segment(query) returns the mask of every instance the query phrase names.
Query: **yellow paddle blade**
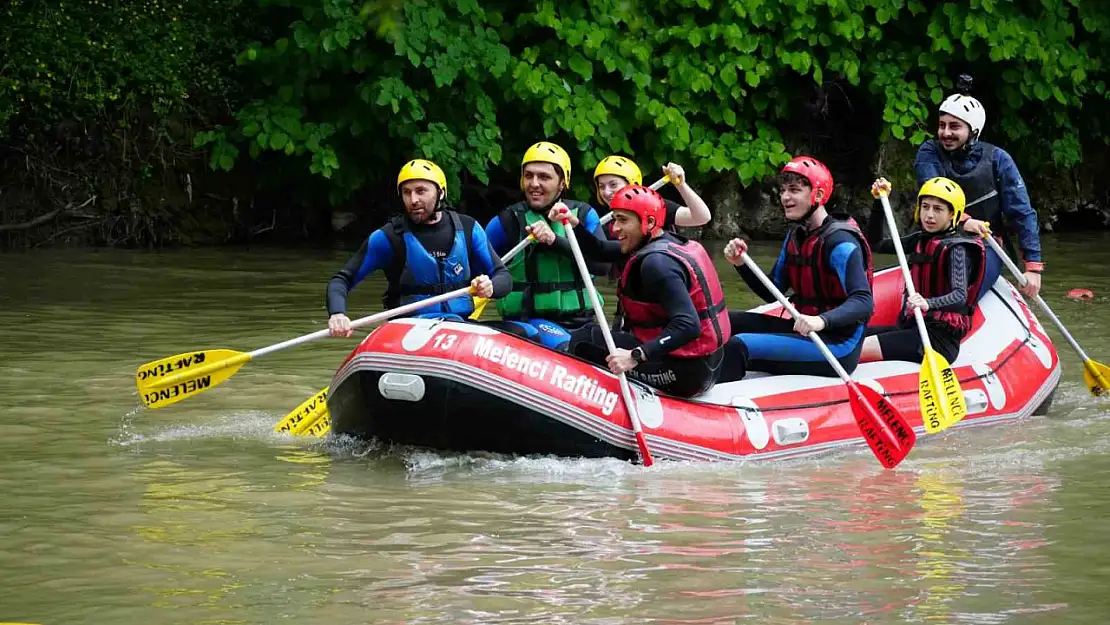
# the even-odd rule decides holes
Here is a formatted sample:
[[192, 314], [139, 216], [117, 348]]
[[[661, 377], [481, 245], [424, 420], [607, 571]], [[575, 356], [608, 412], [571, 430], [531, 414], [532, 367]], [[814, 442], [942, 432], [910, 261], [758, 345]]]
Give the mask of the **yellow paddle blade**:
[[927, 347], [919, 376], [919, 395], [923, 420], [928, 433], [937, 433], [957, 423], [966, 416], [966, 403], [957, 377], [946, 359], [933, 349]]
[[1097, 397], [1105, 393], [1110, 390], [1110, 368], [1103, 364], [1093, 360], [1089, 359], [1084, 362], [1084, 380], [1091, 394]]
[[298, 435], [325, 437], [330, 431], [330, 414], [325, 410], [318, 420], [297, 432]]
[[136, 374], [136, 384], [145, 407], [155, 409], [165, 407], [201, 393], [220, 384], [233, 376], [241, 366], [250, 360], [250, 354], [224, 349], [218, 349], [183, 353], [147, 363], [139, 367]]
[[321, 415], [327, 415], [327, 407], [326, 402], [329, 389], [326, 387], [300, 404], [289, 413], [275, 426], [274, 431], [279, 433], [286, 432], [295, 435], [302, 434], [301, 430], [310, 426], [320, 419]]
[[474, 311], [470, 314], [468, 318], [475, 321], [480, 319], [486, 306], [490, 300], [486, 298], [478, 297], [473, 297], [474, 307]]

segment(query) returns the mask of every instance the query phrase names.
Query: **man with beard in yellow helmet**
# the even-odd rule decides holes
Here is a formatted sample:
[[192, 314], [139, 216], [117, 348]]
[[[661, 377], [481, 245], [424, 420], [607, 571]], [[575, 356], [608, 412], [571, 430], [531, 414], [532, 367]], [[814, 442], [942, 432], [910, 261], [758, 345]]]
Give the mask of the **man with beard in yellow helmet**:
[[[377, 270], [383, 270], [389, 284], [382, 300], [386, 308], [393, 308], [425, 299], [469, 285], [482, 297], [502, 298], [512, 287], [510, 275], [497, 256], [491, 250], [484, 231], [471, 217], [461, 215], [445, 204], [447, 182], [443, 171], [431, 161], [416, 159], [406, 164], [397, 177], [397, 189], [404, 206], [404, 213], [371, 234], [358, 251], [328, 283], [326, 302], [329, 314], [329, 327], [331, 336], [348, 337], [352, 335], [351, 322], [346, 313], [348, 292], [365, 277]], [[472, 296], [466, 295], [421, 309], [412, 316], [463, 321], [474, 310]]]
[[[544, 141], [529, 147], [522, 160], [521, 184], [525, 199], [504, 209], [486, 225], [486, 234], [495, 252], [502, 256], [529, 234], [551, 243], [534, 243], [507, 263], [513, 279], [513, 291], [497, 302], [503, 322], [495, 325], [507, 331], [530, 339], [552, 348], [562, 348], [571, 340], [567, 329], [581, 326], [591, 319], [591, 304], [575, 262], [562, 223], [548, 221], [550, 207], [561, 201], [580, 219], [586, 229], [600, 239], [605, 238], [597, 212], [589, 204], [562, 198], [569, 186], [572, 170], [570, 158], [559, 145]], [[608, 264], [590, 263], [590, 270], [595, 275], [604, 275], [608, 270]], [[552, 231], [555, 237], [545, 236]]]

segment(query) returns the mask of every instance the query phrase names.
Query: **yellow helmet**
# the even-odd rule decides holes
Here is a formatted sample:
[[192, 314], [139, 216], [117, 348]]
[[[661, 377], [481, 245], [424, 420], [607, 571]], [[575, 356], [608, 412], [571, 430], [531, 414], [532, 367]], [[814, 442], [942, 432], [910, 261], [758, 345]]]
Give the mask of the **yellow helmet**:
[[953, 225], [958, 224], [964, 212], [966, 205], [965, 194], [957, 183], [947, 178], [941, 177], [936, 177], [926, 181], [919, 190], [915, 204], [914, 222], [920, 222], [920, 202], [923, 197], [928, 196], [935, 197], [945, 201], [953, 207]]
[[[610, 155], [601, 160], [595, 169], [593, 178], [596, 187], [598, 177], [605, 175], [613, 175], [623, 178], [630, 185], [635, 185], [642, 186], [643, 181], [641, 171], [637, 165], [630, 159], [616, 155]], [[600, 203], [604, 204], [600, 191], [596, 194]]]
[[447, 183], [445, 175], [441, 168], [434, 163], [430, 161], [422, 159], [414, 159], [403, 166], [400, 171], [397, 178], [397, 188], [399, 194], [401, 185], [405, 182], [413, 180], [426, 180], [434, 183], [438, 185], [443, 195], [445, 195], [447, 190]]
[[540, 162], [552, 164], [561, 169], [565, 184], [569, 189], [571, 173], [571, 160], [564, 149], [553, 143], [542, 141], [533, 145], [526, 151], [521, 163], [521, 187], [524, 188], [523, 173], [523, 167], [532, 162]]

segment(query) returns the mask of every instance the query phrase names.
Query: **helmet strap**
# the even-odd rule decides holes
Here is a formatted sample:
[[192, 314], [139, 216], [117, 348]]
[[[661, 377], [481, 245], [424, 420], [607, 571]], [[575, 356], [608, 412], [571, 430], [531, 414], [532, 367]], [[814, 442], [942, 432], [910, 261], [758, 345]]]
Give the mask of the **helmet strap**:
[[822, 206], [816, 204], [812, 204], [809, 210], [801, 217], [795, 220], [786, 219], [789, 223], [793, 223], [799, 225], [805, 226], [816, 210]]

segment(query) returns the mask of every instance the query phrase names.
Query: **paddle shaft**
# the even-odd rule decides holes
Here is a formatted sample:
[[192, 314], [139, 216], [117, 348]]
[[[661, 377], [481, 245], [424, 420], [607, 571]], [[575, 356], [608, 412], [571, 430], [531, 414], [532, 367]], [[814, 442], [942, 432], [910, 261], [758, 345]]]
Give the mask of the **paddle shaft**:
[[[762, 271], [756, 263], [744, 252], [741, 256], [742, 261], [757, 277], [776, 299], [791, 315], [796, 320], [802, 316], [793, 306], [786, 297]], [[850, 384], [854, 383], [836, 358], [829, 350], [824, 342], [816, 332], [811, 331], [807, 335], [819, 349], [830, 365], [843, 381]]]
[[[913, 430], [898, 410], [873, 389], [859, 385], [847, 373], [816, 332], [811, 331], [806, 335], [819, 349], [826, 360], [845, 384], [849, 393], [849, 400], [858, 427], [875, 455], [885, 467], [892, 468], [900, 462], [911, 449], [915, 441]], [[802, 317], [784, 295], [745, 252], [740, 255], [744, 263], [792, 316], [796, 320]]]
[[[1063, 324], [1039, 294], [1033, 297], [1042, 310], [1051, 320], [1064, 337], [1085, 363], [1090, 360], [1086, 353], [1068, 331]], [[1028, 283], [1024, 275], [992, 236], [987, 236], [986, 240], [988, 244], [1001, 259], [1018, 282], [1020, 287], [1025, 287]]]
[[[586, 289], [598, 324], [602, 332], [609, 354], [613, 356], [616, 352], [616, 347], [596, 290], [575, 235], [568, 221], [564, 219], [563, 224], [567, 239], [570, 244], [574, 258]], [[620, 390], [641, 454], [644, 465], [650, 467], [653, 463], [636, 409], [627, 378], [625, 373], [619, 373], [618, 378]]]
[[[916, 294], [907, 260], [905, 256], [898, 230], [888, 196], [884, 193], [879, 196], [898, 259], [900, 268], [903, 275], [906, 290], [909, 298]], [[921, 309], [913, 307], [912, 310], [921, 339], [925, 354], [932, 350]]]
[[[455, 298], [471, 294], [471, 287], [467, 286], [439, 295], [384, 311], [352, 321], [351, 325], [352, 329], [361, 327], [398, 316], [407, 314], [428, 306], [442, 303]], [[249, 356], [253, 358], [329, 336], [330, 329], [324, 329], [312, 333], [249, 352]]]
[[[318, 331], [245, 353], [239, 353], [234, 356], [177, 372], [157, 379], [151, 383], [152, 388], [167, 388], [188, 380], [194, 379], [232, 367], [238, 367], [255, 358], [321, 338], [327, 337], [330, 333], [329, 328]], [[471, 287], [467, 286], [453, 291], [377, 313], [351, 322], [352, 328], [360, 327], [409, 313], [430, 305], [436, 304], [471, 293]]]

